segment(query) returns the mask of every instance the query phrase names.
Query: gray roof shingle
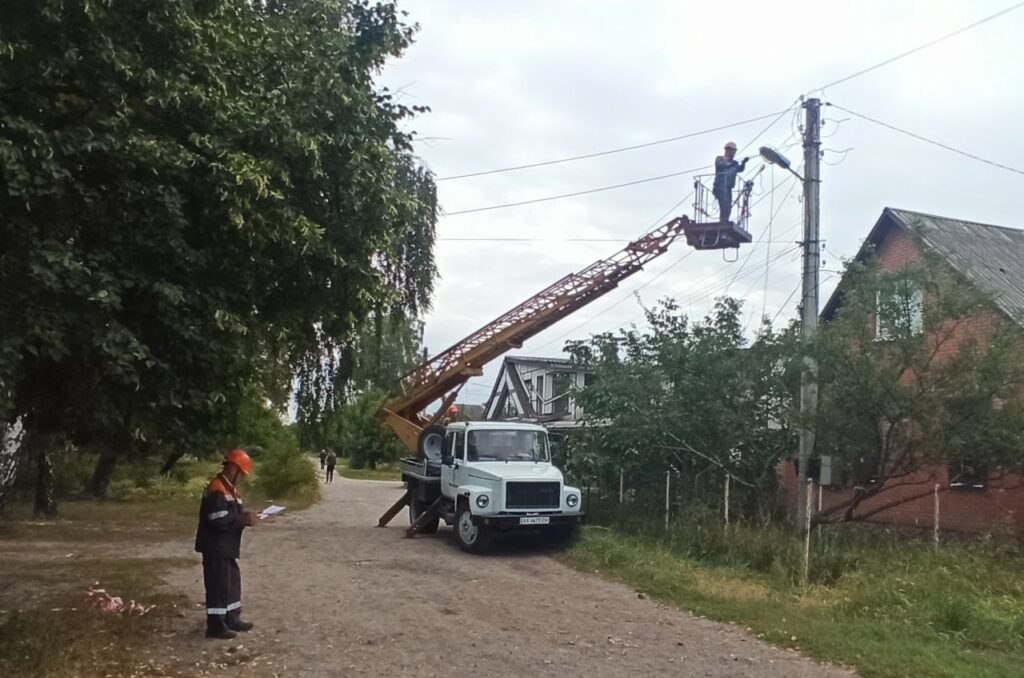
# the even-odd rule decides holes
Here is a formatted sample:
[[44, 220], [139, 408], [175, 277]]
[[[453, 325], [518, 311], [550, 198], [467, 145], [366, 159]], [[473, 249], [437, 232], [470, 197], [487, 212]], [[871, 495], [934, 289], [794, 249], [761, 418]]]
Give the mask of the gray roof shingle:
[[[918, 237], [926, 247], [946, 260], [954, 270], [984, 293], [989, 294], [997, 307], [1018, 324], [1024, 326], [1024, 230], [967, 221], [912, 211], [886, 207], [855, 258], [860, 259], [873, 247], [879, 245], [893, 226], [897, 226]], [[822, 310], [822, 317], [829, 319], [841, 302], [841, 291], [838, 287]]]
[[982, 291], [990, 295], [997, 306], [1016, 322], [1024, 325], [1024, 230], [978, 223], [898, 209], [886, 209], [896, 221], [919, 235], [927, 247], [944, 258], [958, 272]]

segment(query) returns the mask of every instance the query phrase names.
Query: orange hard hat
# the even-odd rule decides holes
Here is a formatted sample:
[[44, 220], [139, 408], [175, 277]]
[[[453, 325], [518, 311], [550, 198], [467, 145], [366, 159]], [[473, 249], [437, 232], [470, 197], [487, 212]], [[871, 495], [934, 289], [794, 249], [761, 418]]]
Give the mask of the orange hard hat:
[[233, 464], [239, 468], [242, 473], [247, 475], [251, 473], [253, 468], [253, 464], [251, 459], [247, 453], [241, 449], [234, 449], [225, 457], [224, 464]]
[[448, 414], [457, 414], [458, 412], [458, 407], [454, 404], [453, 404], [448, 407], [447, 413], [448, 411]]

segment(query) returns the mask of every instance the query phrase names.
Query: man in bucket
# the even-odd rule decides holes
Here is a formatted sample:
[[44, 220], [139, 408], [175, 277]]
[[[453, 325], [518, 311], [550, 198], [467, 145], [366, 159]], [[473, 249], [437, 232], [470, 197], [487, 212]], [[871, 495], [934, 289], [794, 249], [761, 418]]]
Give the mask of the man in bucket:
[[202, 497], [195, 547], [196, 551], [202, 554], [203, 574], [206, 596], [207, 626], [206, 637], [231, 640], [239, 632], [249, 631], [253, 625], [240, 619], [241, 585], [238, 562], [242, 530], [256, 524], [257, 513], [243, 511], [242, 500], [237, 487], [242, 476], [252, 472], [252, 462], [245, 450], [235, 449], [228, 454], [223, 463], [223, 469], [208, 485]]

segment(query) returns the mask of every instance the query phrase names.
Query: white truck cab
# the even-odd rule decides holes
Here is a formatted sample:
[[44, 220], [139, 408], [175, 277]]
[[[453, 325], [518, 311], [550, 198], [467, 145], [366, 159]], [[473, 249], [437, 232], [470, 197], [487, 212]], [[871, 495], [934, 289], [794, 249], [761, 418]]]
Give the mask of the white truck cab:
[[496, 532], [518, 529], [541, 529], [560, 539], [569, 540], [583, 522], [582, 495], [579, 489], [565, 484], [562, 472], [551, 463], [547, 430], [541, 426], [527, 423], [499, 422], [457, 422], [430, 432], [438, 438], [422, 446], [424, 459], [402, 459], [401, 471], [409, 493], [411, 533], [435, 532], [440, 519], [453, 526], [460, 546], [470, 552], [482, 551]]

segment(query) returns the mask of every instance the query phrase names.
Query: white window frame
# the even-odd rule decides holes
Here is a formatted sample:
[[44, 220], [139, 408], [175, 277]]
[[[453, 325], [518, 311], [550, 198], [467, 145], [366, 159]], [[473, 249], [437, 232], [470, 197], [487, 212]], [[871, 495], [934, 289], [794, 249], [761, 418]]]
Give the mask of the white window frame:
[[[876, 292], [875, 321], [875, 341], [889, 341], [898, 337], [896, 330], [897, 324], [906, 321], [909, 325], [910, 336], [916, 336], [923, 333], [924, 327], [924, 320], [923, 311], [924, 299], [923, 290], [920, 286], [914, 285], [910, 294], [905, 295], [898, 291], [894, 292], [894, 297], [898, 295], [897, 301], [906, 300], [905, 313], [900, 313], [905, 317], [892, 319], [887, 323], [883, 317], [882, 308], [882, 291]], [[908, 288], [913, 283], [907, 283]]]

